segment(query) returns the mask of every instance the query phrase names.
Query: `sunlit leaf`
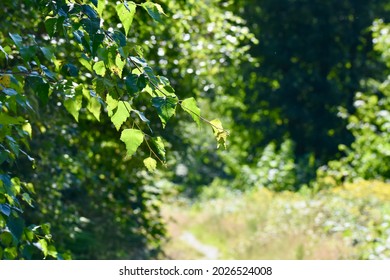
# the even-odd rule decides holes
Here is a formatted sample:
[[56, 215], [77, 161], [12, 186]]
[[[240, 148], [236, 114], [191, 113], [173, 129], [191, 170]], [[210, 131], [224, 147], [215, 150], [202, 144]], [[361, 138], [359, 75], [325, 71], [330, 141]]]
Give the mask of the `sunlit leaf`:
[[201, 112], [198, 106], [197, 105], [196, 101], [193, 97], [185, 99], [181, 102], [181, 106], [183, 109], [185, 111], [190, 114], [193, 119], [197, 124], [199, 127], [200, 125], [200, 114]]
[[123, 130], [121, 135], [120, 140], [125, 143], [127, 152], [127, 155], [131, 157], [142, 143], [144, 139], [144, 135], [142, 131], [135, 129], [126, 129], [124, 130]]
[[103, 77], [104, 77], [106, 72], [106, 68], [105, 65], [103, 61], [99, 61], [94, 64], [93, 69], [96, 73], [97, 74]]
[[213, 130], [214, 135], [218, 143], [218, 149], [221, 144], [225, 147], [226, 150], [227, 144], [227, 140], [228, 134], [226, 130], [225, 131], [220, 120], [219, 119], [215, 119], [211, 121], [210, 122], [211, 126]]
[[5, 248], [3, 254], [3, 258], [8, 260], [12, 260], [16, 259], [18, 254], [17, 252], [17, 248], [15, 247], [7, 247], [9, 248]]
[[136, 8], [136, 4], [133, 2], [128, 2], [126, 3], [121, 3], [116, 6], [116, 10], [119, 18], [125, 30], [125, 35], [127, 36], [129, 31], [135, 14]]
[[32, 128], [30, 123], [25, 123], [22, 127], [23, 131], [27, 132], [27, 133], [31, 139], [32, 135]]
[[112, 98], [110, 94], [107, 94], [106, 96], [106, 100], [108, 116], [111, 117], [112, 117], [113, 113], [113, 110], [117, 108], [119, 101], [113, 98]]
[[41, 250], [45, 257], [48, 255], [48, 245], [46, 240], [44, 239], [40, 239], [38, 242], [39, 245], [38, 246], [39, 249]]
[[32, 201], [32, 199], [28, 193], [23, 193], [22, 195], [22, 199], [26, 202], [32, 207], [33, 206]]
[[82, 107], [82, 96], [74, 96], [74, 97], [67, 99], [64, 101], [64, 105], [67, 110], [75, 119], [78, 123], [79, 112]]
[[100, 17], [102, 17], [102, 15], [106, 5], [106, 0], [98, 0], [97, 10]]
[[116, 112], [115, 113], [111, 118], [112, 123], [113, 123], [117, 130], [119, 130], [122, 124], [129, 118], [130, 114], [131, 107], [129, 103], [124, 101], [119, 101]]
[[121, 57], [118, 53], [115, 59], [115, 65], [117, 68], [117, 72], [119, 73], [117, 73], [120, 78], [122, 77], [122, 73], [123, 69], [126, 64], [126, 60], [121, 61]]
[[150, 157], [149, 157], [145, 159], [144, 158], [143, 162], [145, 166], [148, 170], [148, 171], [152, 172], [156, 169], [157, 165], [157, 161], [154, 159]]
[[161, 23], [163, 23], [161, 15], [165, 15], [165, 14], [162, 8], [159, 4], [151, 2], [144, 2], [146, 3], [142, 3], [141, 5], [148, 13], [153, 19], [155, 21]]
[[100, 120], [101, 104], [98, 99], [97, 97], [91, 97], [88, 104], [87, 108], [93, 115], [99, 122]]

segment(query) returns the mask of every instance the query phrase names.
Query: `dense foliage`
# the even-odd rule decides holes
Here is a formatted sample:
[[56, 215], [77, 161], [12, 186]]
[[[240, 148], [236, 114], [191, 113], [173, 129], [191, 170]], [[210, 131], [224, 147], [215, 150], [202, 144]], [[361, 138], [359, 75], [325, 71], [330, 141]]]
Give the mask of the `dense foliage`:
[[[145, 38], [149, 27], [162, 24], [165, 14], [160, 4], [127, 2], [116, 4], [104, 1], [81, 2], [63, 1], [6, 1], [4, 5], [5, 24], [13, 22], [1, 36], [2, 66], [1, 77], [2, 99], [1, 132], [3, 145], [1, 153], [2, 165], [1, 218], [3, 254], [4, 258], [36, 258], [40, 250], [45, 257], [64, 258], [70, 254], [58, 254], [51, 242], [52, 232], [55, 236], [55, 245], [63, 252], [70, 250], [77, 258], [147, 258], [151, 257], [164, 233], [158, 210], [162, 190], [150, 184], [152, 178], [141, 170], [155, 171], [158, 163], [166, 164], [165, 143], [160, 133], [179, 106], [199, 125], [201, 120], [210, 125], [218, 142], [225, 146], [227, 133], [218, 119], [209, 121], [202, 117], [194, 98], [178, 99], [168, 79], [155, 73], [143, 56], [143, 46], [148, 44]], [[139, 22], [133, 26], [143, 31], [129, 35], [136, 12], [140, 13]], [[19, 22], [11, 21], [21, 9], [24, 16]], [[21, 200], [37, 209], [24, 211]], [[30, 196], [36, 192], [36, 204]], [[50, 224], [36, 225], [49, 220]], [[137, 155], [130, 163], [130, 159], [137, 151]]]

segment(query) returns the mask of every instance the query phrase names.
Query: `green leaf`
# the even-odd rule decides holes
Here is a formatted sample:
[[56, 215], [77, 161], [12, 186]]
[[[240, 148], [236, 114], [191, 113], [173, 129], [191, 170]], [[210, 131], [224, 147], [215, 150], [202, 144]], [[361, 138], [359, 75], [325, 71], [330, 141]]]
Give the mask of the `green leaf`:
[[24, 119], [21, 117], [17, 117], [17, 118], [9, 116], [9, 115], [2, 113], [0, 113], [0, 125], [20, 124], [24, 122]]
[[40, 47], [40, 49], [43, 54], [47, 60], [51, 61], [53, 57], [53, 53], [52, 52], [49, 48], [45, 47]]
[[[0, 186], [2, 186], [5, 190], [5, 192], [8, 196], [12, 196], [11, 197], [15, 195], [15, 192], [13, 188], [12, 187], [12, 183], [9, 176], [8, 175], [0, 174]], [[0, 187], [0, 191], [2, 190]], [[4, 193], [3, 191], [0, 193]]]
[[196, 100], [192, 97], [190, 98], [188, 98], [182, 101], [181, 105], [184, 111], [185, 111], [190, 114], [193, 119], [197, 124], [199, 127], [200, 125], [200, 114], [201, 112], [199, 108], [196, 103]]
[[11, 38], [15, 44], [19, 49], [22, 47], [22, 37], [18, 34], [14, 33], [13, 35], [13, 33], [9, 33], [9, 34]]
[[165, 128], [166, 124], [168, 121], [175, 113], [177, 101], [177, 98], [171, 97], [155, 97], [153, 98], [152, 99], [152, 106], [156, 108], [160, 119], [164, 128]]
[[156, 138], [152, 138], [152, 141], [157, 150], [157, 152], [162, 158], [165, 163], [166, 158], [166, 154], [165, 147], [163, 141], [161, 137], [154, 137]]
[[138, 90], [141, 91], [146, 87], [147, 83], [147, 81], [145, 75], [141, 74], [138, 77], [137, 82]]
[[104, 95], [107, 89], [106, 86], [107, 82], [110, 83], [110, 81], [106, 79], [98, 77], [94, 79], [93, 82], [95, 92], [99, 95], [102, 96]]
[[0, 244], [2, 244], [6, 247], [7, 247], [11, 244], [13, 240], [13, 236], [12, 236], [11, 232], [7, 231], [3, 231], [0, 235]]
[[57, 250], [56, 249], [53, 245], [49, 245], [48, 248], [48, 255], [54, 257], [52, 258], [57, 258], [58, 254]]
[[46, 240], [44, 239], [40, 239], [38, 242], [39, 245], [38, 246], [39, 249], [41, 250], [45, 257], [48, 255], [48, 245]]
[[148, 124], [150, 123], [150, 120], [146, 118], [146, 117], [143, 112], [133, 109], [132, 108], [132, 112], [135, 112], [139, 117], [142, 121]]
[[165, 15], [165, 14], [162, 8], [159, 4], [150, 2], [144, 2], [146, 3], [142, 3], [141, 5], [148, 13], [153, 19], [155, 21], [160, 23], [164, 23], [163, 22], [161, 15]]
[[46, 81], [41, 78], [43, 77], [31, 76], [27, 76], [26, 79], [25, 85], [25, 89], [30, 89], [33, 94], [37, 94], [42, 105], [46, 105], [48, 101], [49, 95], [49, 91], [50, 87], [48, 83], [44, 82]]
[[47, 33], [50, 37], [54, 37], [52, 36], [54, 35], [56, 30], [57, 18], [47, 18], [45, 21], [45, 26]]
[[4, 259], [10, 260], [14, 260], [16, 259], [18, 254], [17, 252], [17, 248], [15, 247], [8, 247], [10, 248], [5, 248], [4, 251], [3, 256], [4, 254]]
[[[38, 47], [36, 46], [29, 46], [25, 47], [21, 47], [20, 50], [20, 54], [24, 61], [29, 62], [35, 57], [38, 50]], [[36, 62], [38, 61], [36, 60], [35, 60]]]
[[25, 228], [24, 233], [28, 241], [32, 242], [34, 239], [35, 235], [33, 231], [29, 228]]
[[79, 69], [74, 65], [70, 63], [65, 64], [62, 68], [62, 73], [64, 73], [66, 75], [73, 77], [77, 77], [79, 73]]
[[96, 56], [96, 53], [99, 47], [102, 43], [105, 37], [104, 34], [96, 34], [93, 36], [92, 47], [92, 55], [95, 56]]
[[24, 228], [24, 220], [20, 218], [15, 218], [11, 216], [8, 220], [7, 222], [7, 226], [12, 234], [16, 239], [16, 240], [20, 240], [20, 239], [22, 236]]
[[87, 70], [92, 71], [92, 67], [90, 61], [88, 61], [85, 57], [81, 57], [79, 60], [80, 64], [84, 66]]
[[105, 8], [106, 4], [106, 0], [98, 0], [98, 4], [97, 9], [99, 16], [102, 17], [102, 14]]
[[121, 135], [120, 140], [124, 142], [126, 146], [127, 154], [127, 155], [131, 157], [142, 143], [144, 139], [144, 135], [142, 131], [135, 129], [127, 129], [123, 130]]
[[75, 119], [78, 123], [79, 112], [82, 106], [82, 96], [76, 96], [72, 98], [70, 98], [64, 101], [64, 105], [67, 110]]
[[0, 88], [8, 88], [10, 86], [11, 82], [11, 76], [9, 75], [1, 75], [0, 78], [0, 86], [1, 86]]
[[103, 77], [105, 76], [106, 69], [105, 65], [103, 61], [99, 61], [94, 64], [93, 69], [96, 73], [97, 74]]
[[98, 18], [98, 14], [96, 12], [92, 7], [91, 9], [91, 6], [84, 4], [86, 5], [82, 5], [83, 11], [88, 17], [92, 19], [96, 19]]
[[108, 116], [111, 117], [112, 117], [113, 113], [113, 110], [117, 108], [119, 101], [113, 98], [112, 98], [110, 94], [107, 94], [106, 96], [106, 100]]
[[111, 118], [112, 123], [113, 123], [117, 130], [119, 130], [122, 124], [127, 120], [130, 115], [131, 105], [127, 102], [123, 101], [119, 101], [118, 105], [117, 110], [113, 116]]
[[226, 150], [227, 145], [226, 141], [227, 141], [228, 132], [225, 130], [224, 130], [221, 122], [219, 119], [215, 119], [211, 121], [210, 122], [210, 123], [212, 127], [214, 135], [218, 143], [217, 148], [219, 148], [220, 144], [223, 144]]
[[9, 96], [14, 96], [18, 94], [14, 89], [10, 88], [6, 88], [2, 89], [2, 92]]
[[121, 32], [117, 30], [116, 30], [112, 36], [115, 41], [118, 45], [118, 46], [122, 47], [126, 46], [127, 42], [126, 41], [126, 36]]
[[125, 3], [121, 3], [116, 6], [116, 10], [119, 18], [122, 23], [123, 26], [125, 31], [125, 35], [127, 36], [131, 26], [136, 10], [136, 4], [133, 2], [129, 2]]
[[0, 204], [0, 212], [4, 214], [5, 216], [9, 216], [11, 212], [11, 208], [6, 204]]
[[98, 99], [97, 97], [91, 97], [90, 99], [87, 107], [88, 111], [90, 111], [97, 120], [100, 121], [101, 104]]
[[0, 49], [1, 53], [0, 54], [5, 56], [0, 56], [0, 58], [4, 58], [3, 57], [7, 60], [8, 60], [8, 56], [9, 57], [7, 52], [6, 52], [2, 46], [0, 46]]
[[19, 154], [19, 148], [20, 148], [18, 144], [15, 140], [15, 139], [8, 135], [7, 134], [6, 139], [8, 141], [6, 141], [9, 147], [16, 156], [20, 155]]
[[97, 33], [99, 29], [100, 25], [100, 19], [98, 18], [94, 18], [90, 19], [88, 18], [83, 18], [80, 22], [82, 25], [84, 29], [88, 34], [91, 37], [89, 38], [93, 38], [95, 35], [99, 35]]
[[149, 157], [145, 159], [144, 158], [143, 162], [145, 166], [148, 170], [148, 171], [152, 172], [156, 169], [157, 165], [157, 161], [151, 157]]
[[122, 61], [120, 56], [121, 55], [117, 54], [115, 60], [115, 65], [117, 68], [117, 72], [119, 73], [117, 73], [120, 78], [122, 78], [122, 73], [123, 69], [126, 64], [126, 60], [124, 60]]
[[151, 86], [154, 88], [158, 85], [159, 81], [153, 72], [152, 68], [149, 67], [149, 66], [145, 66], [147, 67], [144, 67], [144, 71], [147, 76], [151, 82], [152, 84]]
[[43, 232], [45, 235], [49, 235], [50, 233], [51, 225], [49, 223], [45, 223], [41, 225], [41, 228]]
[[57, 20], [56, 27], [56, 32], [60, 35], [65, 36], [66, 32], [65, 25], [67, 24], [64, 24], [66, 17], [64, 16], [60, 16]]
[[54, 73], [49, 70], [46, 66], [42, 65], [41, 64], [41, 68], [45, 75], [47, 77], [52, 81], [57, 81], [57, 80]]
[[145, 88], [146, 84], [146, 79], [144, 75], [142, 74], [139, 75], [135, 74], [131, 74], [127, 76], [125, 81], [127, 90], [131, 95], [135, 95], [137, 93], [141, 91]]
[[150, 131], [153, 133], [153, 131], [150, 126], [150, 120], [146, 118], [146, 117], [143, 112], [133, 109], [132, 108], [132, 112], [136, 113], [142, 121], [146, 123]]
[[135, 95], [139, 90], [137, 84], [138, 78], [139, 76], [135, 74], [131, 74], [127, 76], [125, 81], [127, 90], [131, 95]]
[[22, 196], [22, 200], [23, 200], [28, 203], [31, 207], [33, 207], [32, 200], [29, 194], [27, 193], [23, 193]]

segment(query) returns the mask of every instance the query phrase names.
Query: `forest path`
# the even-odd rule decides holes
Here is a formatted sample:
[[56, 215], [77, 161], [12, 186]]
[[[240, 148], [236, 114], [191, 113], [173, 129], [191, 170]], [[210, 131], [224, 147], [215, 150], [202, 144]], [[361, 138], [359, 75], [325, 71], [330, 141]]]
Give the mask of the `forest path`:
[[204, 244], [197, 239], [193, 234], [187, 231], [185, 231], [180, 237], [182, 241], [186, 242], [189, 246], [193, 248], [204, 256], [204, 259], [213, 260], [219, 259], [218, 258], [219, 254], [219, 250], [216, 247]]

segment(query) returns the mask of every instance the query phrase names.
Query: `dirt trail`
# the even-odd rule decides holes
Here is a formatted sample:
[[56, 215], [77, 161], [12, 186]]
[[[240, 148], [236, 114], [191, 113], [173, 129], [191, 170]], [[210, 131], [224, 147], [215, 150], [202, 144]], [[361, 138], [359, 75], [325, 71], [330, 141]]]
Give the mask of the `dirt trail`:
[[201, 243], [193, 234], [187, 231], [182, 234], [180, 238], [190, 246], [192, 247], [199, 252], [204, 255], [204, 259], [206, 259], [213, 260], [218, 259], [219, 254], [219, 250], [215, 247]]

